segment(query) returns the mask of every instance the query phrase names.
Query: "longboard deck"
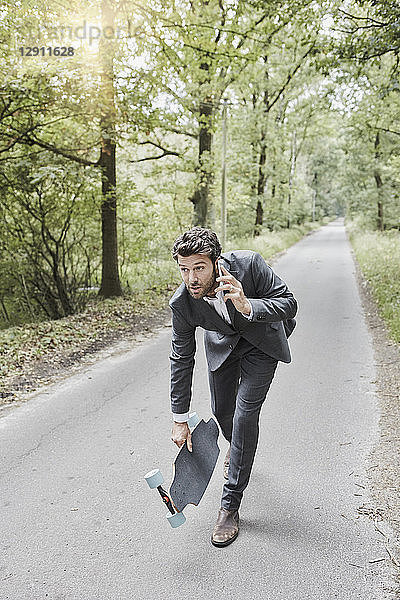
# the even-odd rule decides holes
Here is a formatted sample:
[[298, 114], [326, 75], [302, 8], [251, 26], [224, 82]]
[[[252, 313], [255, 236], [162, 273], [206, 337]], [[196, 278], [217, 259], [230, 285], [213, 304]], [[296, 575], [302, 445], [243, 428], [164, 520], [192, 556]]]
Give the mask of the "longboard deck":
[[217, 442], [219, 431], [215, 421], [212, 417], [208, 422], [201, 420], [192, 433], [192, 445], [193, 451], [189, 452], [186, 443], [180, 450], [174, 462], [174, 478], [170, 488], [170, 495], [175, 506], [178, 511], [182, 511], [188, 504], [198, 505], [208, 485], [215, 467], [220, 451]]

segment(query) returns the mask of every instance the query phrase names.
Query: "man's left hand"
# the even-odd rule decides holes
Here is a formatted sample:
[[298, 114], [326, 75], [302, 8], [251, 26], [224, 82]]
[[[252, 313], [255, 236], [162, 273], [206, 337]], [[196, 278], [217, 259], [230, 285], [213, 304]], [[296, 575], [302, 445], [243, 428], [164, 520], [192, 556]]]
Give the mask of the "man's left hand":
[[237, 310], [246, 315], [250, 315], [251, 311], [251, 306], [244, 294], [241, 282], [234, 277], [221, 265], [221, 268], [223, 275], [215, 280], [219, 282], [219, 286], [215, 289], [215, 292], [223, 291], [225, 292], [224, 297], [225, 303], [229, 298]]

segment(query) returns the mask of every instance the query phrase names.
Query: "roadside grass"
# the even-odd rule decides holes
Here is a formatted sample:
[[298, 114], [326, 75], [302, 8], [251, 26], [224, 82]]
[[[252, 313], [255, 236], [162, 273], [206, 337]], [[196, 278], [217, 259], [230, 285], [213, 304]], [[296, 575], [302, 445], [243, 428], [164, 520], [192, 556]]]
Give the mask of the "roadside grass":
[[354, 221], [346, 224], [349, 237], [362, 272], [369, 284], [374, 298], [377, 303], [380, 313], [387, 325], [390, 335], [395, 342], [400, 343], [400, 233], [397, 229], [383, 232], [362, 230]]
[[[173, 260], [168, 257], [136, 264], [126, 271], [126, 278], [129, 282], [129, 290], [123, 297], [104, 300], [94, 297], [90, 299], [85, 311], [65, 318], [15, 326], [0, 331], [0, 400], [9, 397], [10, 381], [15, 377], [30, 372], [42, 358], [51, 359], [61, 354], [68, 354], [101, 340], [109, 339], [111, 343], [123, 338], [134, 323], [145, 326], [146, 319], [167, 308], [168, 300], [181, 281], [180, 274]], [[267, 261], [299, 240], [309, 232], [320, 227], [321, 223], [307, 223], [307, 224], [276, 232], [266, 232], [256, 238], [246, 238], [233, 240], [227, 244], [227, 249], [250, 249], [261, 253]]]

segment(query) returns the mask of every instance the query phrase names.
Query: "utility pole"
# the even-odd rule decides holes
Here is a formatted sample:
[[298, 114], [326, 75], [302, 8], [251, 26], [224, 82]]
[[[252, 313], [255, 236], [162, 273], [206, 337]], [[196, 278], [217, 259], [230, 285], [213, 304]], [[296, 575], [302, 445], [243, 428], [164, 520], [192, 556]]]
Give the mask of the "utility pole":
[[317, 186], [318, 182], [318, 177], [317, 172], [314, 173], [313, 184], [312, 203], [312, 222], [316, 221], [315, 220], [316, 208]]
[[221, 241], [222, 249], [225, 250], [226, 238], [226, 151], [227, 129], [227, 101], [225, 98], [223, 103], [222, 120], [222, 173], [221, 196]]
[[316, 189], [314, 189], [312, 195], [312, 222], [316, 221], [315, 220], [316, 206], [316, 198], [317, 194]]

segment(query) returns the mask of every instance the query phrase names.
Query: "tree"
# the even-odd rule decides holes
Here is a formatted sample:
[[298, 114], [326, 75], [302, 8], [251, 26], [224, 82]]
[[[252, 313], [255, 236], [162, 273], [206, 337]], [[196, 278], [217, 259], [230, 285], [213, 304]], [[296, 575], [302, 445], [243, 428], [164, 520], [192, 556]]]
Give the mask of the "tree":
[[[118, 268], [116, 214], [115, 119], [113, 68], [113, 49], [115, 40], [102, 36], [100, 46], [100, 76], [87, 73], [83, 56], [69, 63], [69, 69], [61, 69], [53, 63], [52, 68], [29, 72], [23, 70], [13, 78], [8, 77], [1, 90], [0, 151], [4, 160], [13, 159], [9, 154], [19, 147], [24, 154], [28, 148], [33, 158], [41, 149], [69, 161], [97, 169], [101, 174], [103, 200], [101, 208], [102, 232], [102, 281], [100, 293], [104, 298], [122, 294]], [[101, 7], [103, 31], [107, 28], [115, 29], [114, 14], [115, 0], [102, 0]], [[48, 7], [47, 18], [55, 20], [58, 14]], [[34, 6], [31, 13], [37, 18], [38, 11]], [[98, 148], [99, 152], [97, 159], [93, 151]]]
[[0, 168], [0, 186], [3, 191], [11, 191], [0, 196], [0, 212], [3, 224], [0, 266], [15, 265], [8, 276], [8, 291], [3, 296], [3, 308], [16, 292], [31, 319], [44, 314], [48, 317], [54, 319], [69, 315], [83, 308], [91, 275], [91, 270], [95, 267], [91, 251], [97, 237], [87, 218], [92, 206], [90, 181], [86, 176], [74, 189], [70, 183], [72, 178], [78, 178], [83, 168], [71, 164], [67, 170], [61, 160], [58, 165], [42, 166], [39, 159], [8, 164]]
[[[200, 225], [212, 224], [214, 217], [211, 208], [211, 193], [214, 175], [213, 136], [216, 125], [216, 116], [222, 97], [227, 89], [249, 63], [257, 59], [250, 51], [248, 42], [267, 16], [258, 6], [253, 6], [251, 14], [245, 2], [237, 1], [229, 6], [218, 0], [194, 0], [190, 2], [181, 2], [178, 7], [175, 2], [151, 3], [140, 9], [146, 18], [149, 35], [147, 48], [150, 60], [146, 72], [155, 71], [160, 82], [159, 95], [168, 98], [168, 105], [164, 99], [164, 108], [157, 108], [157, 118], [153, 120], [153, 127], [149, 132], [154, 136], [156, 130], [155, 121], [163, 132], [173, 132], [197, 140], [197, 157], [193, 192], [189, 198], [194, 207], [194, 223]], [[159, 146], [159, 142], [147, 139], [147, 143]], [[159, 158], [172, 152], [164, 152]]]
[[[114, 49], [115, 39], [107, 38], [103, 35], [100, 41], [99, 51], [101, 66], [101, 84], [100, 93], [101, 103], [100, 116], [101, 146], [99, 162], [102, 175], [102, 191], [103, 199], [101, 208], [102, 226], [102, 275], [100, 293], [105, 298], [122, 295], [118, 266], [117, 217], [116, 166], [116, 120], [114, 74]], [[115, 3], [111, 0], [102, 0], [101, 10], [102, 14], [102, 28], [104, 33], [108, 28], [115, 32]]]
[[377, 57], [390, 56], [394, 59], [394, 73], [399, 71], [399, 58], [400, 44], [398, 32], [398, 26], [400, 19], [400, 6], [396, 0], [358, 0], [356, 4], [349, 9], [344, 9], [341, 3], [336, 12], [336, 19], [342, 35], [339, 55], [339, 59], [355, 59], [361, 63], [366, 63]]

